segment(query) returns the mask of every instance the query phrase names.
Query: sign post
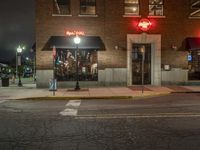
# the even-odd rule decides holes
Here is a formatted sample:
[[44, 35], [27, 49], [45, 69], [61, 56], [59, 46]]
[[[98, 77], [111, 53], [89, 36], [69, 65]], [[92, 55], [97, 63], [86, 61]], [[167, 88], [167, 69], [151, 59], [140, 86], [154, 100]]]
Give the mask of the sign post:
[[145, 54], [145, 46], [143, 46], [141, 47], [142, 59], [142, 94], [144, 91], [144, 68]]
[[56, 48], [57, 47], [53, 46], [53, 82], [52, 80], [53, 88], [53, 96], [55, 96], [56, 85], [55, 76], [55, 66], [56, 52]]

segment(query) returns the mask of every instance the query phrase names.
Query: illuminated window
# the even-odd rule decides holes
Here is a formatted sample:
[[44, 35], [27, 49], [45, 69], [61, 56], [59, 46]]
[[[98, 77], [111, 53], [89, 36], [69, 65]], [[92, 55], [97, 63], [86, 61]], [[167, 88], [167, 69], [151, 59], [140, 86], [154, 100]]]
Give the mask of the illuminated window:
[[83, 15], [96, 15], [96, 0], [80, 0], [80, 14]]
[[163, 0], [149, 0], [149, 15], [152, 16], [163, 16]]
[[190, 17], [193, 18], [200, 18], [200, 1], [198, 0], [191, 0], [190, 9]]
[[139, 15], [139, 0], [125, 0], [124, 3], [125, 15], [135, 15], [135, 16]]
[[65, 15], [69, 15], [70, 13], [70, 0], [53, 0], [53, 14]]
[[[55, 64], [56, 67], [55, 72], [56, 77], [58, 81], [76, 81], [76, 58], [75, 51], [73, 50], [69, 50], [59, 49], [61, 50], [57, 50], [57, 52]], [[78, 68], [79, 80], [82, 81], [98, 81], [98, 70], [97, 55], [97, 51], [95, 50], [79, 50], [78, 55]]]

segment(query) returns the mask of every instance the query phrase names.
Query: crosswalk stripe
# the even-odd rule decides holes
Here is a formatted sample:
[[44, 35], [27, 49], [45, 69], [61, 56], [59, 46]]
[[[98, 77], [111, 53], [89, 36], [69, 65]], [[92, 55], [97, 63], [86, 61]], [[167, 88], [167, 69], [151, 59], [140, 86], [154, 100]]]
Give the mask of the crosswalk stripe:
[[0, 104], [4, 103], [5, 102], [9, 100], [0, 100]]
[[70, 100], [65, 106], [67, 107], [62, 111], [59, 113], [60, 115], [65, 116], [77, 116], [79, 105], [80, 107], [81, 101], [82, 100]]
[[81, 100], [71, 100], [64, 106], [71, 107], [79, 107], [81, 103]]
[[78, 112], [78, 110], [76, 109], [67, 109], [69, 108], [66, 109], [61, 112], [60, 111], [60, 115], [65, 116], [76, 116]]

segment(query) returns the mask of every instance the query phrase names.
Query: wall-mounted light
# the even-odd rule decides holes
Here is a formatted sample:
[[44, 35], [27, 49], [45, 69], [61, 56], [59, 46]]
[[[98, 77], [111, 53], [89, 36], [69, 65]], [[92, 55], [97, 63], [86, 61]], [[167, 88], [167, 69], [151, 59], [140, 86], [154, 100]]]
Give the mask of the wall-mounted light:
[[172, 44], [171, 47], [173, 50], [177, 50], [177, 46], [174, 44]]
[[114, 48], [116, 50], [126, 50], [126, 48], [118, 45], [115, 45]]
[[116, 49], [114, 50], [116, 50], [120, 49], [119, 48], [118, 44], [117, 46], [116, 44], [114, 48]]

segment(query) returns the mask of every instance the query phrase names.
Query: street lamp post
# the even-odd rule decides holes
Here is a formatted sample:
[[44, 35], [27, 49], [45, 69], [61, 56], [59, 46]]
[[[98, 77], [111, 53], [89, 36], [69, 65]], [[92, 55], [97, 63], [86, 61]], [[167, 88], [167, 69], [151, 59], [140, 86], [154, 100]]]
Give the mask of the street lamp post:
[[80, 37], [76, 36], [74, 39], [74, 43], [76, 44], [76, 85], [75, 90], [80, 90], [79, 82], [79, 78], [78, 67], [78, 43], [79, 45], [81, 41]]
[[19, 81], [18, 82], [18, 86], [21, 87], [22, 85], [20, 74], [20, 72], [18, 67], [21, 66], [21, 54], [23, 49], [26, 49], [24, 47], [18, 46], [16, 53], [16, 77], [18, 74]]
[[35, 84], [36, 81], [36, 53], [32, 47], [31, 52], [33, 52], [34, 53], [33, 58], [33, 78]]
[[34, 60], [33, 64], [34, 62], [33, 66], [34, 76], [34, 84], [36, 81], [36, 56], [35, 55], [37, 54], [34, 54], [33, 62]]

